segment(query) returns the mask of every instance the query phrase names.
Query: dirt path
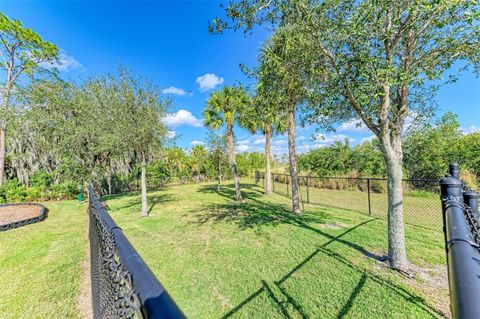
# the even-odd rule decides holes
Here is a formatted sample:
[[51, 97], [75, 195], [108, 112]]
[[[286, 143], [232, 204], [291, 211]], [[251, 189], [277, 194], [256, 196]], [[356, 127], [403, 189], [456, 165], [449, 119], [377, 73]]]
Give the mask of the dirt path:
[[92, 310], [91, 297], [91, 288], [90, 265], [90, 253], [88, 235], [88, 218], [86, 218], [84, 224], [84, 230], [85, 228], [84, 237], [86, 239], [85, 252], [86, 252], [85, 257], [81, 264], [82, 271], [82, 276], [80, 280], [80, 290], [77, 301], [77, 308], [79, 312], [80, 318], [85, 319], [89, 319], [93, 318]]

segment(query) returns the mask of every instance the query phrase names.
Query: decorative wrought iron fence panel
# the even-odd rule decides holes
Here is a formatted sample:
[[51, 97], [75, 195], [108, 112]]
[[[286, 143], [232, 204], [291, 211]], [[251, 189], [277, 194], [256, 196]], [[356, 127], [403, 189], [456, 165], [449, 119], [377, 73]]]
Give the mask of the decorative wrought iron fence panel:
[[[305, 203], [315, 204], [334, 207], [358, 212], [383, 219], [387, 219], [388, 204], [387, 179], [383, 178], [351, 177], [323, 177], [311, 176], [299, 176], [300, 194], [301, 200]], [[422, 179], [404, 179], [403, 184], [404, 200], [403, 204], [404, 210], [404, 219], [407, 224], [418, 226], [442, 232], [442, 222], [441, 217], [438, 213], [438, 203], [439, 189], [438, 180]], [[291, 177], [287, 174], [272, 173], [273, 192], [291, 197]], [[264, 172], [258, 172], [255, 179], [264, 184]]]
[[135, 250], [116, 223], [112, 219], [91, 187], [88, 191], [89, 199], [89, 231], [91, 266], [92, 303], [94, 319], [104, 318], [184, 318], [184, 315], [143, 260]]

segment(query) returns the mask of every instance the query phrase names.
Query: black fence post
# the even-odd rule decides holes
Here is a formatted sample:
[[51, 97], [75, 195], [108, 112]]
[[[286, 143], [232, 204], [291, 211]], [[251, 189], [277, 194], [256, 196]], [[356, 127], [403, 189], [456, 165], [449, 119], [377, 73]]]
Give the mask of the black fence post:
[[257, 185], [260, 179], [260, 176], [259, 171], [255, 171], [255, 182]]
[[306, 177], [306, 189], [307, 203], [310, 203], [310, 196], [309, 192], [310, 182], [310, 172]]
[[[478, 231], [469, 221], [470, 218], [466, 218], [469, 213], [464, 206], [463, 184], [458, 178], [459, 176], [458, 165], [454, 164], [450, 164], [449, 168], [450, 174], [447, 174], [440, 182], [442, 206], [442, 215], [444, 226], [445, 245], [447, 264], [452, 317], [455, 318], [477, 318], [480, 313], [480, 299], [478, 293], [480, 290], [480, 267], [478, 263], [480, 259], [480, 252], [472, 232]], [[467, 199], [475, 202], [475, 196], [471, 197], [467, 194]]]
[[370, 178], [367, 178], [367, 185], [368, 201], [368, 210], [370, 216], [371, 214], [371, 200], [370, 183]]
[[473, 213], [477, 221], [480, 221], [479, 218], [478, 203], [479, 197], [479, 193], [475, 191], [471, 190], [466, 190], [463, 195], [464, 203], [469, 206]]
[[275, 192], [275, 174], [273, 173], [271, 174], [272, 186], [272, 192]]
[[457, 179], [459, 179], [459, 167], [457, 163], [453, 163], [449, 164], [449, 172], [451, 176]]
[[287, 190], [287, 198], [289, 195], [289, 176], [288, 175], [284, 175], [286, 176], [286, 184], [287, 188], [286, 186]]

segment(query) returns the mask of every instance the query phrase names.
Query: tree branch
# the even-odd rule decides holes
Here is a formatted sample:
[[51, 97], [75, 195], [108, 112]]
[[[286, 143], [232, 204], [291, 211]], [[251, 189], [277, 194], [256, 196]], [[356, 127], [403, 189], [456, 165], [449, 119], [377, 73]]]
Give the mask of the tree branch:
[[349, 103], [352, 107], [357, 113], [368, 128], [376, 135], [380, 134], [379, 128], [375, 125], [371, 119], [367, 117], [363, 110], [361, 106], [356, 99], [350, 87], [344, 77], [337, 64], [335, 59], [331, 53], [320, 43], [319, 43], [321, 51], [330, 63], [338, 77], [339, 77], [345, 91], [345, 95]]

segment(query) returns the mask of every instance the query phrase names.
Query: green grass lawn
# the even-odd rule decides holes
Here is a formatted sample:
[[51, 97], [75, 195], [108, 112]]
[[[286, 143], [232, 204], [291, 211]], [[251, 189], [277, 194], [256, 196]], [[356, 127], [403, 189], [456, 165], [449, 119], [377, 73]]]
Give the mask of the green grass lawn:
[[[138, 194], [121, 194], [107, 198], [111, 214], [188, 317], [193, 318], [370, 318], [423, 318], [442, 317], [448, 310], [448, 289], [444, 283], [444, 255], [442, 233], [406, 226], [408, 256], [418, 272], [416, 279], [410, 279], [398, 274], [376, 260], [386, 253], [386, 221], [342, 209], [306, 205], [303, 215], [294, 215], [289, 212], [290, 199], [280, 195], [264, 196], [260, 187], [252, 184], [245, 184], [243, 190], [246, 201], [242, 204], [232, 203], [233, 189], [228, 184], [218, 194], [213, 183], [170, 187], [149, 192], [150, 218], [140, 218], [140, 203]], [[3, 278], [0, 293], [0, 318], [78, 318], [83, 316], [78, 305], [83, 279], [88, 275], [82, 267], [86, 257], [86, 203], [79, 204], [74, 201], [47, 202], [48, 218], [42, 222], [0, 233], [0, 272]]]
[[0, 293], [0, 314], [1, 319], [36, 318], [79, 318], [77, 303], [80, 287], [80, 280], [83, 273], [81, 265], [86, 257], [87, 238], [85, 234], [86, 228], [86, 204], [79, 204], [74, 201], [45, 202], [48, 212], [48, 217], [43, 221], [0, 233], [0, 272], [1, 276]]
[[139, 218], [140, 202], [137, 193], [112, 196], [107, 199], [113, 217], [188, 317], [195, 318], [397, 318], [423, 318], [442, 317], [448, 310], [448, 289], [444, 283], [444, 250], [442, 233], [406, 226], [408, 256], [419, 272], [414, 280], [403, 277], [375, 260], [386, 253], [387, 239], [386, 221], [341, 209], [306, 205], [303, 215], [292, 215], [288, 209], [291, 200], [280, 195], [262, 196], [261, 188], [252, 184], [244, 185], [245, 204], [232, 204], [233, 192], [231, 186], [217, 193], [213, 184], [180, 185], [149, 193], [150, 218]]

